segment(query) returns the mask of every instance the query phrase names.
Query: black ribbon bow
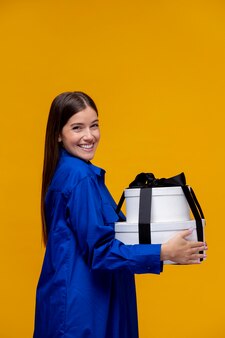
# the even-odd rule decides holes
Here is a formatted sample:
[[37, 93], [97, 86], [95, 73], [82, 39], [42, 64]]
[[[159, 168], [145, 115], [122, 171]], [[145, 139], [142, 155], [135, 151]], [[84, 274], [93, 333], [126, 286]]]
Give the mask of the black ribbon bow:
[[185, 186], [186, 184], [186, 179], [184, 174], [182, 171], [182, 173], [173, 177], [169, 178], [161, 178], [159, 179], [155, 178], [154, 174], [152, 173], [141, 173], [137, 175], [134, 181], [129, 184], [129, 188], [136, 188], [155, 187], [161, 187], [180, 186]]
[[[196, 222], [196, 228], [198, 241], [203, 241], [203, 230], [202, 219], [204, 219], [204, 215], [200, 205], [194, 192], [192, 188], [186, 185], [186, 179], [183, 171], [181, 174], [168, 178], [162, 178], [158, 179], [151, 173], [141, 173], [137, 175], [134, 181], [129, 184], [129, 188], [141, 188], [140, 192], [139, 221], [139, 244], [151, 244], [151, 208], [152, 192], [152, 188], [163, 187], [181, 186], [182, 189]], [[124, 191], [117, 206], [116, 213], [117, 211], [118, 215], [125, 199]]]

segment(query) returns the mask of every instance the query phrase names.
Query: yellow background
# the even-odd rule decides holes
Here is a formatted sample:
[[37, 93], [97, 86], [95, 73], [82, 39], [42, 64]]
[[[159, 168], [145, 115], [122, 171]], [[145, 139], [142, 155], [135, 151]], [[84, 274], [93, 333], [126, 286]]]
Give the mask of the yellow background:
[[31, 1], [0, 0], [1, 112], [0, 153], [1, 192], [0, 197], [1, 222], [0, 267], [0, 338], [28, 338], [32, 336], [36, 285], [41, 267], [44, 249], [41, 243], [41, 230], [39, 204], [45, 127], [51, 101], [59, 93], [69, 90], [81, 90], [90, 94], [99, 106], [102, 138], [94, 163], [107, 169], [107, 183], [116, 201], [127, 184], [141, 171], [152, 172], [158, 177], [168, 177], [184, 171], [188, 182], [194, 189], [204, 210], [207, 221], [206, 237], [209, 248], [207, 261], [200, 265], [185, 267], [166, 266], [162, 275], [137, 275], [140, 338], [158, 338], [162, 337], [183, 338], [225, 338], [224, 289], [225, 282], [224, 255], [225, 227], [223, 214], [225, 198], [224, 169], [224, 159], [225, 63], [225, 1], [191, 0], [187, 1], [147, 0], [82, 1], [36, 0]]

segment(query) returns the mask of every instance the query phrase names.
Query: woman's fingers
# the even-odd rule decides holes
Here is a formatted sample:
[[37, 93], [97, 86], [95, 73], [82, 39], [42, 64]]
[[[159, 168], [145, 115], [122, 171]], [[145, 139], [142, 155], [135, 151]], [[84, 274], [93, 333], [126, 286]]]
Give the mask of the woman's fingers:
[[204, 251], [208, 249], [204, 246], [200, 246], [202, 247], [194, 247], [193, 249], [193, 246], [190, 250], [191, 253], [198, 253], [200, 251]]
[[203, 242], [193, 241], [189, 241], [189, 245], [194, 248], [201, 247], [201, 246], [205, 247], [205, 243]]
[[206, 258], [206, 255], [202, 254], [194, 254], [196, 255], [192, 255], [188, 258], [186, 258], [186, 260], [182, 263], [180, 263], [186, 265], [193, 264], [198, 264], [200, 263], [200, 259], [202, 259]]
[[206, 255], [204, 254], [193, 254], [189, 257], [193, 260], [194, 258], [194, 260], [199, 259], [206, 258]]

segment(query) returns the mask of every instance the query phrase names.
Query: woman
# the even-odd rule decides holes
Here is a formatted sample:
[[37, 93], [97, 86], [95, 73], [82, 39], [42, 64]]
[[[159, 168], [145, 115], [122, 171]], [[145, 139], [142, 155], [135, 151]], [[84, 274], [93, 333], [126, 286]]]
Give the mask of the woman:
[[160, 273], [162, 269], [162, 261], [169, 259], [181, 264], [195, 264], [203, 256], [198, 252], [206, 249], [203, 242], [194, 242], [186, 241], [185, 237], [189, 235], [191, 231], [184, 231], [163, 245], [158, 244], [150, 245], [125, 245], [114, 238], [114, 223], [124, 217], [121, 213], [119, 217], [115, 211], [116, 205], [104, 183], [104, 171], [91, 163], [100, 139], [98, 112], [95, 104], [89, 96], [81, 92], [66, 92], [57, 96], [52, 103], [47, 124], [42, 189], [42, 209], [43, 235], [46, 246], [46, 251], [42, 270], [37, 289], [35, 325], [34, 338], [138, 338], [138, 332], [134, 273]]

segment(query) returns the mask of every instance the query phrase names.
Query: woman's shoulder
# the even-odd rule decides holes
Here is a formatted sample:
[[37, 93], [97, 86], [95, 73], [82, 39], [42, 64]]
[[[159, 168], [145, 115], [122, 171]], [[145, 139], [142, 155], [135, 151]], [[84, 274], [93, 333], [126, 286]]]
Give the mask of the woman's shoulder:
[[104, 175], [104, 170], [95, 166], [89, 162], [87, 162], [79, 158], [65, 154], [61, 156], [50, 186], [51, 189], [58, 190], [64, 192], [68, 192], [75, 186], [80, 182], [86, 178], [90, 177], [94, 178], [99, 175]]

